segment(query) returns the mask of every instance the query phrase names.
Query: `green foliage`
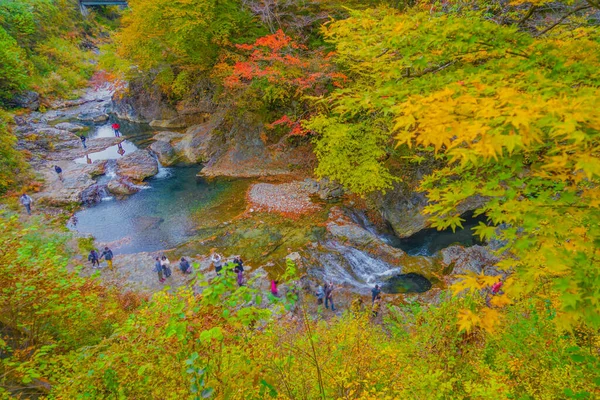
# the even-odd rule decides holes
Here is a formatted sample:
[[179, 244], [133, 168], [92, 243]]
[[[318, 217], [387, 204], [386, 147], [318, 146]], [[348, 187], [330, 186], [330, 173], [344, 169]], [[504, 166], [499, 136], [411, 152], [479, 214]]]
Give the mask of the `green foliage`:
[[84, 27], [76, 0], [0, 0], [0, 50], [3, 62], [0, 68], [0, 102], [6, 102], [15, 94], [27, 89], [33, 89], [47, 96], [68, 95], [68, 91], [85, 86], [94, 68], [89, 62], [94, 58], [93, 53], [80, 48]]
[[200, 73], [205, 73], [211, 69], [222, 49], [235, 43], [241, 43], [253, 39], [263, 31], [250, 13], [234, 1], [194, 0], [183, 2], [175, 2], [167, 0], [134, 0], [129, 2], [129, 7], [123, 17], [122, 28], [115, 37], [118, 55], [144, 72], [152, 71], [156, 77], [156, 82], [166, 93], [180, 95], [182, 91], [182, 85], [190, 76]]
[[28, 177], [29, 168], [23, 158], [23, 155], [14, 148], [16, 139], [10, 130], [7, 123], [9, 117], [0, 108], [0, 195], [5, 194], [8, 190], [12, 189], [15, 185]]
[[0, 219], [3, 228], [0, 234], [0, 271], [3, 277], [0, 284], [0, 337], [6, 343], [0, 363], [0, 384], [5, 387], [18, 387], [20, 382], [27, 384], [34, 379], [52, 380], [62, 373], [63, 354], [68, 359], [68, 352], [81, 347], [95, 344], [101, 339], [112, 333], [114, 324], [123, 320], [126, 315], [125, 304], [140, 304], [135, 295], [129, 299], [103, 287], [95, 280], [79, 277], [77, 273], [67, 269], [70, 260], [65, 244], [66, 237], [55, 234], [49, 234], [34, 223], [22, 224], [17, 216], [1, 212]]
[[15, 39], [12, 37], [0, 26], [0, 59], [2, 59], [0, 66], [0, 101], [5, 101], [10, 99], [14, 93], [24, 90], [29, 82], [28, 71], [23, 52], [18, 46]]
[[[423, 179], [421, 189], [427, 193], [430, 203], [424, 212], [432, 215], [432, 225], [441, 229], [460, 226], [459, 206], [475, 196], [489, 200], [478, 212], [487, 215], [492, 226], [504, 226], [496, 230], [482, 226], [476, 230], [484, 237], [498, 239], [503, 243], [501, 268], [512, 274], [505, 286], [508, 298], [548, 293], [560, 312], [556, 322], [569, 329], [582, 322], [600, 327], [600, 315], [597, 302], [600, 292], [596, 242], [600, 236], [598, 190], [600, 141], [598, 134], [600, 114], [596, 105], [600, 82], [598, 74], [600, 49], [596, 29], [579, 28], [576, 36], [560, 35], [549, 38], [534, 38], [519, 31], [517, 26], [500, 26], [484, 19], [477, 13], [463, 10], [460, 15], [414, 11], [401, 14], [382, 8], [353, 14], [351, 18], [333, 23], [324, 29], [324, 35], [336, 45], [338, 61], [353, 81], [348, 87], [337, 90], [320, 103], [327, 104], [327, 110], [307, 124], [321, 134], [316, 146], [320, 173], [330, 175], [356, 191], [363, 192], [387, 187], [392, 180], [382, 157], [386, 145], [394, 144], [390, 134], [395, 133], [395, 144], [413, 148], [421, 160], [424, 155], [444, 161], [445, 165]], [[465, 321], [489, 321], [474, 314], [464, 316]]]

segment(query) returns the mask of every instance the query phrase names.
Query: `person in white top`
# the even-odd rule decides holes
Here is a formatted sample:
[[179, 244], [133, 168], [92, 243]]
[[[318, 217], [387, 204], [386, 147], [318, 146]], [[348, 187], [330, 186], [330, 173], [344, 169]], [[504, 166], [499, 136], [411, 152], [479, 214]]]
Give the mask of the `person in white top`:
[[29, 215], [31, 214], [31, 205], [33, 201], [32, 198], [25, 193], [24, 192], [20, 198], [20, 203], [24, 206], [26, 210]]
[[220, 275], [220, 271], [222, 270], [222, 256], [214, 251], [216, 250], [214, 248], [212, 251], [211, 260], [214, 266], [217, 275]]
[[163, 269], [163, 272], [165, 277], [169, 277], [171, 274], [170, 263], [169, 259], [165, 256], [163, 255], [161, 259], [161, 265]]

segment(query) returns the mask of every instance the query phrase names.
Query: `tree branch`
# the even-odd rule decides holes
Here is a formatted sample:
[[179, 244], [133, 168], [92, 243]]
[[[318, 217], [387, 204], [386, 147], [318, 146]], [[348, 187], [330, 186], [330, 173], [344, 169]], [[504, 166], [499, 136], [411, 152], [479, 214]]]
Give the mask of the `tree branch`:
[[576, 8], [566, 14], [553, 24], [548, 27], [541, 32], [536, 35], [536, 37], [542, 36], [555, 27], [560, 24], [566, 19], [570, 16], [580, 11], [594, 7], [591, 5], [585, 5]]

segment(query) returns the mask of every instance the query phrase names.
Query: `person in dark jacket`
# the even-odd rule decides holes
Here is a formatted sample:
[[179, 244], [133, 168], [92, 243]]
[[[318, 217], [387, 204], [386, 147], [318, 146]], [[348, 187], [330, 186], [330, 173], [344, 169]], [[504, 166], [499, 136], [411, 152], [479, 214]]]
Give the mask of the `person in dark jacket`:
[[107, 262], [108, 267], [112, 270], [113, 268], [113, 252], [107, 247], [105, 247], [100, 257], [100, 259], [105, 258]]
[[163, 266], [159, 257], [156, 257], [155, 262], [155, 272], [157, 272], [159, 280], [160, 283], [164, 283], [165, 280], [163, 276]]
[[92, 249], [89, 254], [88, 257], [88, 262], [89, 260], [92, 264], [92, 267], [97, 266], [99, 267], [100, 263], [99, 262], [99, 256], [98, 252], [94, 249]]
[[190, 274], [192, 271], [190, 264], [184, 257], [182, 257], [179, 264], [180, 269], [182, 273], [186, 274]]
[[335, 309], [332, 295], [334, 288], [333, 282], [330, 281], [326, 286], [325, 291], [325, 302], [326, 308], [329, 308], [327, 303], [331, 303], [331, 310], [335, 312]]
[[85, 149], [87, 148], [86, 143], [86, 137], [83, 135], [78, 136], [80, 137], [84, 150]]
[[62, 169], [59, 166], [55, 165], [54, 164], [54, 169], [58, 176], [60, 181], [63, 181], [62, 173]]
[[372, 290], [372, 304], [374, 303], [376, 298], [378, 297], [381, 292], [380, 286], [378, 285], [376, 285]]
[[236, 272], [240, 271], [244, 272], [243, 262], [240, 256], [238, 256], [234, 258], [233, 263], [237, 266], [234, 268], [234, 272]]

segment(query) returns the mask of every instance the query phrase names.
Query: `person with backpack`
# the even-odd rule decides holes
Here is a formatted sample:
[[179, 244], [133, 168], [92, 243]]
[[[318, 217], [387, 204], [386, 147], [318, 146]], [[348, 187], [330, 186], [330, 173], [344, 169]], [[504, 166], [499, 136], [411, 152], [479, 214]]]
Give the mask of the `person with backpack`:
[[233, 262], [236, 266], [234, 269], [235, 273], [236, 272], [239, 270], [243, 272], [244, 272], [243, 262], [240, 256], [238, 256], [234, 258]]
[[62, 174], [62, 170], [58, 165], [54, 165], [54, 169], [58, 176], [60, 181], [62, 182], [63, 180]]
[[378, 297], [381, 292], [380, 286], [378, 285], [376, 285], [372, 290], [372, 304], [374, 303], [376, 298]]
[[112, 124], [112, 128], [114, 132], [116, 137], [119, 137], [120, 135], [120, 130], [119, 132], [120, 126], [119, 124], [115, 122], [115, 123]]
[[99, 259], [105, 258], [105, 259], [110, 270], [114, 269], [113, 268], [113, 252], [107, 247], [105, 247]]
[[81, 140], [84, 150], [85, 149], [87, 148], [86, 143], [86, 138], [83, 134], [79, 136]]
[[[317, 305], [322, 305], [324, 300], [325, 295], [324, 286], [319, 285], [317, 289], [316, 295], [317, 299]], [[326, 287], [326, 284], [325, 285]]]
[[160, 283], [164, 283], [165, 280], [163, 276], [163, 267], [161, 261], [159, 257], [156, 257], [155, 262], [155, 271], [158, 275], [159, 281]]
[[94, 249], [92, 249], [89, 254], [88, 257], [88, 262], [89, 260], [92, 264], [92, 267], [96, 266], [99, 267], [100, 265], [99, 260], [99, 256], [98, 252]]
[[166, 256], [164, 254], [161, 259], [161, 264], [163, 268], [163, 273], [165, 278], [167, 278], [171, 276], [170, 262]]
[[335, 312], [335, 308], [333, 300], [333, 296], [332, 296], [334, 288], [333, 282], [330, 281], [326, 286], [325, 291], [325, 305], [328, 310], [328, 303], [331, 303], [331, 310]]
[[182, 273], [186, 274], [190, 274], [192, 271], [190, 264], [184, 257], [182, 257], [179, 264], [180, 269]]
[[32, 198], [25, 193], [23, 193], [20, 198], [19, 200], [20, 202], [25, 208], [29, 216], [30, 214], [31, 216], [31, 205], [33, 201]]

